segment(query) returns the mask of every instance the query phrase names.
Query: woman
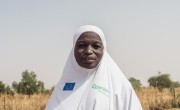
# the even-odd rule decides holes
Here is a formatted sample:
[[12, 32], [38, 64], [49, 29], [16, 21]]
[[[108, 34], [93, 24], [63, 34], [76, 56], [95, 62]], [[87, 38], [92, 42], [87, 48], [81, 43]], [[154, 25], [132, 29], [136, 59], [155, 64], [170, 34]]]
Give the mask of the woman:
[[66, 64], [60, 81], [55, 88], [47, 106], [45, 110], [142, 110], [141, 105], [130, 83], [122, 73], [116, 64], [112, 59], [107, 52], [106, 47], [106, 42], [105, 37], [102, 31], [98, 27], [90, 25], [84, 25], [86, 26], [81, 26], [75, 34], [73, 40], [73, 48], [69, 56]]

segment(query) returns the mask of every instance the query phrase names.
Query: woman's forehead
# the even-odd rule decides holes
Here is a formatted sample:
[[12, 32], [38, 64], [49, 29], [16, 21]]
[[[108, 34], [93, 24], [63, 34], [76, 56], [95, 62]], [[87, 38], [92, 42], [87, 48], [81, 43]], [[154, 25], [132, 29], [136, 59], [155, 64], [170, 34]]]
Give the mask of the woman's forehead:
[[101, 29], [96, 26], [90, 25], [84, 25], [86, 26], [81, 26], [76, 32], [74, 35], [73, 40], [73, 45], [74, 47], [76, 43], [79, 38], [82, 34], [83, 33], [88, 32], [92, 32], [98, 34], [102, 42], [104, 47], [106, 48], [106, 43], [104, 34]]
[[91, 40], [98, 41], [96, 42], [101, 42], [102, 44], [102, 41], [100, 37], [97, 33], [93, 32], [85, 32], [81, 34], [77, 41]]

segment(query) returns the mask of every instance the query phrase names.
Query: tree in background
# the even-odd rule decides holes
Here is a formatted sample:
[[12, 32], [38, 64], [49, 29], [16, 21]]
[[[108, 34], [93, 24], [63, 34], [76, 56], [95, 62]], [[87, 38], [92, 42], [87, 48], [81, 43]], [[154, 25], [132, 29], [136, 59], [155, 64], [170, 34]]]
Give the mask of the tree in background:
[[5, 91], [5, 85], [1, 80], [0, 83], [0, 97], [2, 93], [3, 94]]
[[148, 79], [149, 86], [157, 87], [157, 76], [153, 76]]
[[29, 95], [29, 96], [35, 93], [43, 93], [45, 90], [44, 86], [44, 82], [40, 81], [37, 80], [37, 75], [33, 72], [28, 72], [28, 70], [27, 70], [22, 73], [22, 78], [20, 82], [18, 84], [15, 80], [12, 84], [12, 86], [14, 90], [18, 93]]
[[168, 74], [158, 74], [160, 75], [150, 77], [148, 80], [149, 86], [157, 87], [157, 88], [161, 89], [166, 88], [170, 88], [172, 86], [172, 82], [174, 82], [170, 79], [170, 75]]
[[11, 87], [5, 84], [1, 81], [0, 82], [0, 97], [2, 93], [3, 94], [6, 93], [4, 94], [9, 94], [14, 95], [14, 93], [12, 89], [10, 88]]
[[40, 81], [38, 81], [37, 84], [37, 89], [38, 93], [44, 93], [45, 91], [44, 82]]
[[8, 84], [5, 88], [5, 93], [7, 94], [14, 95], [14, 92]]
[[180, 97], [180, 93], [178, 91], [177, 92], [175, 88], [180, 87], [180, 85], [178, 81], [173, 81], [170, 89], [170, 92], [173, 98], [172, 101], [172, 107], [178, 108], [179, 106], [180, 108], [180, 100], [179, 102]]
[[132, 77], [130, 78], [129, 79], [129, 80], [134, 89], [136, 90], [140, 89], [142, 84], [141, 85], [140, 80], [136, 79]]
[[173, 81], [172, 83], [172, 87], [176, 88], [179, 87], [180, 87], [180, 83], [177, 81]]

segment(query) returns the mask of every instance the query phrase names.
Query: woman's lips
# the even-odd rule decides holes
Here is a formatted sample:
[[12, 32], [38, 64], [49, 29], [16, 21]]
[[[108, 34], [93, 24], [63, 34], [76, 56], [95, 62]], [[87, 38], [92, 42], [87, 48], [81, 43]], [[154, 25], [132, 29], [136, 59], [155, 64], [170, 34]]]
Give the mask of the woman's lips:
[[86, 63], [90, 64], [94, 62], [96, 60], [92, 57], [85, 57], [87, 58], [82, 58], [83, 62]]

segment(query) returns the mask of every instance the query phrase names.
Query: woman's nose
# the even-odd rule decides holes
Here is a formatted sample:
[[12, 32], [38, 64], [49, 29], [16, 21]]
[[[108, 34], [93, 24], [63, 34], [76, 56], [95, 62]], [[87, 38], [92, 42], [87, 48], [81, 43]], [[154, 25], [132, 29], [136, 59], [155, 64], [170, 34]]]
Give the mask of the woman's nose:
[[92, 54], [93, 52], [92, 48], [91, 48], [89, 45], [85, 51], [86, 54]]

